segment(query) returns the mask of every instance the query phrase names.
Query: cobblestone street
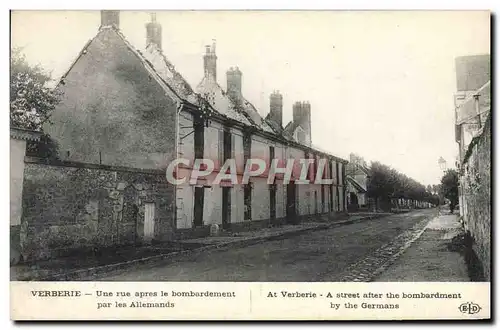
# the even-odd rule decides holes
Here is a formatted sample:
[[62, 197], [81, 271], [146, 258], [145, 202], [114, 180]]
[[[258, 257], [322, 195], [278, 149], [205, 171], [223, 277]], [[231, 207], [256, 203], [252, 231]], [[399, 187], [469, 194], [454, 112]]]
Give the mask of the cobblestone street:
[[428, 209], [399, 214], [341, 226], [325, 230], [320, 230], [281, 240], [268, 241], [245, 247], [206, 251], [177, 262], [159, 263], [112, 272], [95, 279], [107, 281], [370, 281], [381, 267], [395, 258], [414, 240], [420, 235], [427, 223], [437, 215], [437, 209]]

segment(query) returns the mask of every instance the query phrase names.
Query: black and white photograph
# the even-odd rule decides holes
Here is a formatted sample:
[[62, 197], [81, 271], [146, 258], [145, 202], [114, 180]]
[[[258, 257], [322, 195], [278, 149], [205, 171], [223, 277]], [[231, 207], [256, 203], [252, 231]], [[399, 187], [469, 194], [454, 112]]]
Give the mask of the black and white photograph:
[[[10, 15], [10, 276], [12, 282], [246, 282], [409, 282], [491, 282], [491, 50], [490, 11], [290, 11], [108, 10], [11, 10]], [[464, 300], [457, 304], [457, 310], [473, 314], [475, 304]]]

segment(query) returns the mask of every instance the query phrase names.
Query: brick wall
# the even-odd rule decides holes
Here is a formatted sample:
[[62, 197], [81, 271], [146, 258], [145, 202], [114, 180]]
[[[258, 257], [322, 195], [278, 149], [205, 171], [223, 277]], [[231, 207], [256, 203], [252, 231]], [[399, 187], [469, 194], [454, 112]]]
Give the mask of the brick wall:
[[483, 267], [485, 278], [490, 279], [491, 241], [491, 135], [490, 118], [488, 118], [484, 127], [482, 134], [475, 138], [469, 146], [463, 166], [463, 171], [460, 180], [461, 190], [463, 195], [462, 200], [463, 219], [465, 228], [469, 231], [474, 241], [473, 247], [481, 262]]
[[26, 158], [23, 189], [21, 231], [21, 242], [23, 259], [40, 259], [67, 254], [75, 250], [109, 246], [142, 243], [144, 234], [144, 203], [155, 203], [155, 225], [154, 240], [171, 240], [174, 230], [173, 219], [174, 195], [173, 186], [167, 184], [163, 174], [155, 171], [140, 171], [129, 169], [69, 162], [47, 164], [38, 159]]

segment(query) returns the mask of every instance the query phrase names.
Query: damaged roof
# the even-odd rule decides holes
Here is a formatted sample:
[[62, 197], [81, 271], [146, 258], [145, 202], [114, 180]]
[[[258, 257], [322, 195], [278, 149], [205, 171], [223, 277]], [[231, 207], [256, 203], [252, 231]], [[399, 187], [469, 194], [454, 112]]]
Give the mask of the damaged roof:
[[275, 134], [277, 133], [261, 116], [255, 107], [249, 101], [242, 97], [241, 102], [241, 106], [243, 110], [247, 113], [250, 118], [255, 124], [258, 127], [264, 131]]
[[180, 98], [194, 104], [198, 104], [198, 97], [187, 81], [176, 71], [174, 66], [169, 62], [161, 50], [155, 44], [151, 43], [146, 48], [144, 52], [140, 52], [145, 59], [150, 63], [157, 74], [165, 81], [167, 85], [173, 89]]
[[214, 81], [204, 78], [196, 88], [197, 92], [218, 112], [230, 118], [242, 123], [246, 125], [253, 125], [242, 112], [237, 109], [229, 98], [226, 92]]
[[[197, 87], [196, 91], [193, 90], [188, 82], [175, 69], [174, 65], [170, 62], [159, 48], [154, 44], [149, 44], [142, 52], [134, 47], [126, 38], [116, 26], [101, 26], [96, 36], [87, 43], [66, 72], [61, 78], [59, 84], [63, 81], [80, 57], [85, 53], [86, 49], [91, 42], [98, 37], [101, 32], [111, 30], [117, 34], [128, 48], [141, 60], [148, 71], [157, 81], [168, 94], [175, 97], [180, 101], [186, 102], [194, 106], [198, 109], [203, 106], [203, 100], [211, 106], [213, 111], [225, 117], [236, 121], [244, 125], [251, 126], [282, 139], [297, 143], [293, 138], [293, 132], [298, 124], [291, 122], [283, 129], [279, 124], [268, 118], [264, 119], [259, 113], [253, 104], [243, 97], [239, 97], [239, 101], [235, 102], [216, 82], [204, 78]], [[342, 159], [318, 148], [303, 145], [310, 149], [315, 149], [319, 152], [327, 154], [337, 159], [347, 163], [346, 159]]]

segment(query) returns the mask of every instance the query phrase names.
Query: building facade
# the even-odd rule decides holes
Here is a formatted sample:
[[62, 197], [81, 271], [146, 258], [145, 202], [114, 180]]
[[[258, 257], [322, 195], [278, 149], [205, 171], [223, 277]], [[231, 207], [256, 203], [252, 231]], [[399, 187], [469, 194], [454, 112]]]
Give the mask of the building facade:
[[[59, 147], [58, 159], [50, 161], [33, 157], [25, 160], [29, 166], [24, 170], [23, 219], [26, 225], [24, 236], [29, 245], [24, 252], [25, 259], [46, 257], [63, 252], [69, 248], [90, 248], [99, 246], [149, 243], [210, 234], [210, 225], [217, 225], [226, 230], [235, 230], [298, 221], [303, 217], [315, 214], [346, 211], [345, 192], [345, 160], [315, 149], [311, 143], [311, 105], [307, 102], [296, 102], [293, 108], [293, 122], [282, 128], [283, 96], [277, 91], [270, 96], [271, 105], [266, 119], [242, 94], [243, 73], [237, 67], [227, 70], [227, 91], [219, 86], [216, 75], [217, 58], [215, 44], [208, 46], [203, 57], [204, 77], [194, 90], [168, 60], [162, 49], [162, 28], [153, 15], [146, 27], [146, 48], [141, 51], [134, 48], [119, 30], [119, 11], [102, 11], [101, 25], [96, 36], [86, 44], [58, 85], [63, 97], [44, 129]], [[333, 179], [333, 184], [284, 184], [280, 176], [271, 184], [267, 183], [268, 169], [260, 176], [251, 178], [249, 184], [218, 183], [214, 181], [227, 159], [235, 159], [238, 178], [242, 176], [247, 159], [263, 159], [268, 165], [273, 159], [284, 165], [287, 159], [313, 159], [309, 176], [312, 180], [319, 165], [324, 167], [323, 177]], [[179, 164], [175, 173], [176, 177], [190, 177], [195, 159], [211, 159], [214, 164], [213, 174], [177, 186], [166, 180], [165, 171], [170, 163], [179, 158], [190, 159], [189, 164]]]
[[456, 60], [457, 86], [455, 117], [456, 134], [455, 139], [458, 145], [458, 158], [457, 165], [459, 172], [459, 209], [464, 229], [469, 233], [473, 243], [472, 247], [478, 257], [483, 275], [486, 280], [490, 280], [491, 272], [491, 125], [491, 88], [490, 55], [463, 56]]
[[367, 189], [369, 174], [369, 170], [367, 165], [363, 158], [351, 153], [349, 158], [349, 162], [346, 167], [347, 196], [347, 203], [349, 211], [356, 211], [362, 209], [368, 209], [369, 206], [369, 202], [367, 194]]

